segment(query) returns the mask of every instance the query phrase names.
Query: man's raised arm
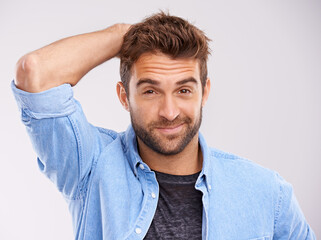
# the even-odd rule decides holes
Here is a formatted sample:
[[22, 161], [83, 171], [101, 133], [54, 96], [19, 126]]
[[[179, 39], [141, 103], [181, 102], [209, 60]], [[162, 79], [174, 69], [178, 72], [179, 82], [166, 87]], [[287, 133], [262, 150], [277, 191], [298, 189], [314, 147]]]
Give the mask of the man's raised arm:
[[116, 24], [106, 29], [99, 31], [75, 36], [63, 39], [37, 50], [27, 54], [20, 59], [17, 63], [15, 83], [19, 89], [29, 92], [41, 92], [68, 82], [73, 86], [77, 84], [80, 79], [89, 71], [100, 64], [116, 56], [120, 49], [123, 41], [123, 37], [130, 26], [129, 24]]

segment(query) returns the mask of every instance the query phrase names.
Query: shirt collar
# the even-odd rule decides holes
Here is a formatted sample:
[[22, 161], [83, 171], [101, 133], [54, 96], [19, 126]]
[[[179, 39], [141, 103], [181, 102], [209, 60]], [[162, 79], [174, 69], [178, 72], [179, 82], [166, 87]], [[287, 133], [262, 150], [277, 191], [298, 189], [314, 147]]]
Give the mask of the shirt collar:
[[198, 184], [202, 184], [202, 181], [205, 181], [205, 185], [207, 189], [207, 191], [210, 191], [211, 189], [211, 185], [210, 181], [211, 177], [210, 175], [212, 171], [211, 157], [210, 156], [211, 152], [210, 149], [207, 144], [203, 136], [199, 131], [199, 142], [201, 149], [203, 157], [203, 163], [202, 170], [197, 180], [196, 185]]
[[131, 167], [134, 172], [135, 176], [137, 176], [137, 167], [138, 165], [143, 163], [143, 162], [138, 152], [137, 141], [135, 132], [131, 125], [129, 125], [129, 126], [124, 134], [123, 142], [124, 146], [125, 153], [128, 159], [129, 159], [129, 163]]

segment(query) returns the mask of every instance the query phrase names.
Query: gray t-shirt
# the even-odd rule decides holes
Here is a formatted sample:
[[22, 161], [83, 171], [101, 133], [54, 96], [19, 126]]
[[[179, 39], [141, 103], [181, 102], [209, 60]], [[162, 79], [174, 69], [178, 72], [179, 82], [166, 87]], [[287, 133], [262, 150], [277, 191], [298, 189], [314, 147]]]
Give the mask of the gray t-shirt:
[[159, 198], [157, 208], [152, 222], [148, 232], [144, 239], [148, 240], [151, 239], [155, 240], [166, 239], [186, 239], [191, 240], [202, 239], [202, 193], [195, 189], [195, 183], [200, 173], [197, 173], [192, 175], [182, 176], [173, 175], [157, 172], [155, 172], [157, 180], [159, 184]]

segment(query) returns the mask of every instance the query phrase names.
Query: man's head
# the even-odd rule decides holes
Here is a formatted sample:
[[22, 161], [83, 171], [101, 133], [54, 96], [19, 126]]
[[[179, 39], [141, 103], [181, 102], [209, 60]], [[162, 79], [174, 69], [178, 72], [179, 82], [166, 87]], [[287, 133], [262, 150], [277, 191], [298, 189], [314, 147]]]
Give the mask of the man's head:
[[169, 56], [174, 59], [185, 58], [193, 58], [198, 60], [200, 68], [200, 79], [204, 88], [207, 77], [207, 61], [209, 53], [209, 49], [208, 44], [209, 40], [202, 31], [184, 19], [161, 12], [151, 16], [139, 23], [132, 25], [132, 26], [124, 37], [124, 42], [120, 52], [120, 73], [121, 79], [128, 94], [128, 86], [131, 76], [131, 69], [133, 65], [143, 53], [155, 53], [159, 52]]
[[207, 78], [207, 69], [206, 65], [208, 53], [208, 39], [199, 29], [180, 18], [160, 13], [146, 19], [141, 23], [133, 25], [125, 36], [123, 46], [120, 53], [121, 63], [121, 75], [122, 83], [117, 84], [117, 92], [122, 104], [130, 113], [133, 127], [140, 143], [145, 145], [154, 151], [164, 155], [173, 155], [180, 152], [196, 137], [201, 123], [202, 109], [207, 99], [210, 88], [210, 82]]

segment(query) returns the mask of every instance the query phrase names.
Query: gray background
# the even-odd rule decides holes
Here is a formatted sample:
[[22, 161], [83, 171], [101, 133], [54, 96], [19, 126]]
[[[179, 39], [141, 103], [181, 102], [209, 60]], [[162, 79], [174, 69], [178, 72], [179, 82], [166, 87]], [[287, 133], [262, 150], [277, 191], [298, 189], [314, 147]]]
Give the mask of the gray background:
[[[209, 62], [209, 75], [212, 80], [212, 92], [204, 111], [202, 131], [211, 146], [246, 157], [259, 164], [277, 171], [294, 186], [295, 193], [308, 221], [318, 236], [321, 237], [320, 171], [321, 149], [321, 95], [321, 2], [307, 0], [295, 1], [240, 1], [236, 0], [218, 1], [175, 1], [171, 0], [153, 1], [105, 1], [101, 0], [85, 1], [1, 0], [0, 5], [1, 52], [0, 65], [1, 69], [0, 94], [1, 113], [0, 124], [1, 167], [0, 180], [0, 239], [73, 239], [71, 221], [66, 204], [53, 185], [37, 170], [36, 157], [20, 119], [9, 85], [14, 76], [14, 66], [20, 56], [60, 38], [72, 35], [101, 29], [117, 22], [135, 23], [144, 17], [161, 9], [168, 9], [171, 13], [188, 19], [206, 32], [211, 39], [212, 56]], [[93, 124], [121, 131], [127, 128], [129, 121], [128, 113], [123, 110], [115, 95], [115, 85], [119, 78], [118, 70], [119, 64], [118, 60], [113, 60], [102, 65], [86, 75], [75, 89], [75, 95], [81, 102], [88, 118]]]

